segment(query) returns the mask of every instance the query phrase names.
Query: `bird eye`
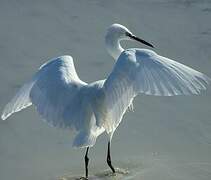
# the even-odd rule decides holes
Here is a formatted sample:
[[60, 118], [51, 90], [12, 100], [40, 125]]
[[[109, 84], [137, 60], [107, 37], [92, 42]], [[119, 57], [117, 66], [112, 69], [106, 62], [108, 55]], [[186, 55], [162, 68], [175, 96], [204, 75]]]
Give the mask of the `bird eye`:
[[131, 37], [133, 35], [131, 33], [127, 32], [125, 32], [125, 35]]

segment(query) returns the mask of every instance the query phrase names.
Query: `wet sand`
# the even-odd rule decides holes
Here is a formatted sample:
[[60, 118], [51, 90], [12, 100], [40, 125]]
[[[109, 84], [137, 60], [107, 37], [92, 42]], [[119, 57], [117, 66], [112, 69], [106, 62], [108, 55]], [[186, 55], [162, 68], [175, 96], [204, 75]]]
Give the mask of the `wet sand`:
[[[109, 25], [117, 22], [126, 26], [137, 35], [150, 42], [156, 46], [155, 52], [190, 66], [206, 74], [211, 77], [211, 4], [209, 0], [196, 1], [192, 0], [152, 0], [146, 1], [140, 0], [106, 1], [102, 0], [78, 1], [69, 0], [53, 1], [35, 1], [29, 0], [11, 1], [1, 0], [0, 5], [0, 78], [1, 85], [0, 92], [0, 111], [22, 84], [28, 80], [41, 64], [51, 58], [65, 54], [69, 54], [73, 56], [77, 71], [81, 79], [88, 82], [106, 78], [111, 71], [115, 62], [106, 52], [104, 42], [104, 36]], [[134, 102], [135, 112], [130, 112], [125, 115], [123, 121], [114, 135], [111, 148], [114, 167], [115, 166], [130, 172], [119, 176], [105, 176], [98, 179], [108, 179], [177, 180], [211, 180], [211, 88], [199, 96], [177, 97], [155, 97], [142, 95], [136, 98]], [[43, 122], [32, 106], [5, 121], [0, 121], [0, 179], [9, 180], [54, 180], [60, 178], [83, 176], [84, 172], [84, 149], [77, 150], [71, 147], [72, 139], [70, 132], [52, 128]], [[97, 143], [90, 151], [90, 177], [107, 172], [106, 160], [106, 138], [103, 134], [97, 139]], [[136, 42], [123, 43], [125, 47], [144, 47]]]

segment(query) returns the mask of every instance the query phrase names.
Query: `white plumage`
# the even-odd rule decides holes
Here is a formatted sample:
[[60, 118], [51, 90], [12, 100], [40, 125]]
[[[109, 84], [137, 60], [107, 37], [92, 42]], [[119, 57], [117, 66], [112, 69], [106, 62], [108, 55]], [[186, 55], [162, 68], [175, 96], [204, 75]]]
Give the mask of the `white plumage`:
[[108, 51], [117, 61], [111, 73], [107, 79], [88, 84], [80, 80], [75, 70], [73, 60], [71, 56], [62, 56], [52, 60], [42, 66], [29, 82], [24, 85], [10, 102], [6, 106], [1, 117], [4, 120], [14, 113], [33, 104], [36, 108], [38, 112], [46, 121], [54, 126], [64, 128], [74, 128], [78, 133], [75, 138], [73, 145], [77, 147], [86, 147], [94, 145], [97, 137], [106, 130], [111, 139], [115, 130], [121, 121], [124, 114], [128, 108], [132, 103], [134, 97], [141, 93], [149, 95], [164, 96], [199, 94], [201, 90], [205, 90], [207, 85], [211, 81], [209, 77], [199, 72], [177, 62], [161, 56], [150, 50], [144, 49], [131, 49], [123, 50], [120, 44], [120, 40], [128, 40], [135, 39], [149, 46], [150, 44], [133, 35], [126, 27], [118, 24], [113, 24], [108, 30], [106, 37], [106, 44]]

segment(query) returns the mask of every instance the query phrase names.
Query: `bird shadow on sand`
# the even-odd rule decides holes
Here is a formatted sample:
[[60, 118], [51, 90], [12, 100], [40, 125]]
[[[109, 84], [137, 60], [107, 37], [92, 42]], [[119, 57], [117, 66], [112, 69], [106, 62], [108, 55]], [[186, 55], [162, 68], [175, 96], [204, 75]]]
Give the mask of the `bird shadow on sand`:
[[[102, 172], [97, 173], [94, 175], [90, 175], [88, 179], [91, 180], [119, 180], [126, 179], [130, 176], [130, 172], [127, 170], [119, 168], [116, 168], [116, 172], [115, 174], [110, 171], [111, 170], [106, 170]], [[67, 176], [59, 177], [58, 180], [86, 180], [86, 178], [79, 176], [73, 176], [65, 175]]]

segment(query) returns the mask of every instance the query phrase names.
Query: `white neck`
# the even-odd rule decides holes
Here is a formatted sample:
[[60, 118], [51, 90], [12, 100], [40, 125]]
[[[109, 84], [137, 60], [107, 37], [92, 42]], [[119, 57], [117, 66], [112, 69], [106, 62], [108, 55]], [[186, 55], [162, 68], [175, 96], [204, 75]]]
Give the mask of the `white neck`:
[[113, 37], [109, 36], [106, 36], [105, 40], [106, 46], [107, 49], [109, 54], [116, 60], [117, 60], [120, 55], [124, 50], [121, 46], [120, 43], [120, 39], [118, 38]]

